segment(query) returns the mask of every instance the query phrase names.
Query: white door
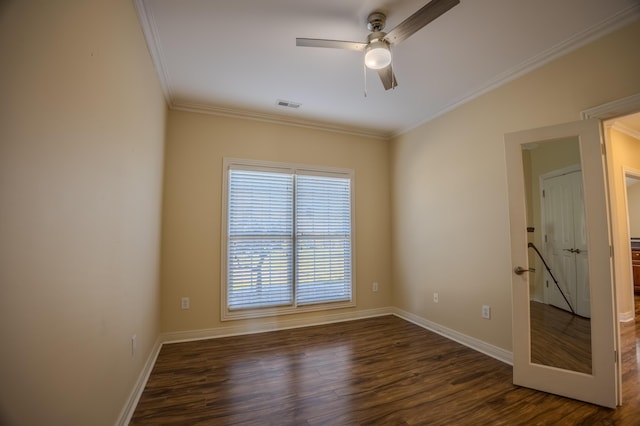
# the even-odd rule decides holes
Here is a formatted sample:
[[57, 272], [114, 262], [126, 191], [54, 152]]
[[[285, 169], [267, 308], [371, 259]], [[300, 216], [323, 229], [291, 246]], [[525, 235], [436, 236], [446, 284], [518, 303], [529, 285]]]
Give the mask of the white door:
[[[514, 384], [564, 396], [608, 407], [614, 407], [619, 404], [619, 389], [617, 369], [617, 333], [613, 295], [607, 203], [600, 136], [600, 124], [596, 119], [507, 134], [505, 138], [509, 203], [512, 270], [513, 341], [513, 364]], [[584, 191], [585, 228], [589, 238], [585, 241], [587, 268], [590, 281], [590, 295], [591, 373], [588, 374], [531, 362], [531, 325], [530, 278], [529, 267], [529, 253], [527, 227], [527, 219], [533, 217], [527, 209], [525, 193], [528, 189], [525, 185], [524, 151], [539, 145], [552, 146], [557, 140], [575, 140], [579, 147]], [[555, 161], [561, 156], [555, 156], [549, 161]], [[549, 346], [549, 351], [556, 350]]]
[[545, 303], [549, 304], [584, 317], [590, 317], [590, 301], [586, 236], [586, 227], [582, 181], [582, 174], [579, 166], [568, 169], [555, 171], [542, 177], [542, 219], [543, 253], [554, 275], [545, 270]]

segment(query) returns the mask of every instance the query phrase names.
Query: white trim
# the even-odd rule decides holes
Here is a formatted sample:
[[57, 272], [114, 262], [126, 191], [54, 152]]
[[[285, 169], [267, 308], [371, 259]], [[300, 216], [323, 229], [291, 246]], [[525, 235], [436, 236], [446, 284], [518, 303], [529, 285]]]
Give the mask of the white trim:
[[531, 301], [539, 303], [543, 303], [544, 305], [545, 301], [537, 297], [533, 297], [529, 300]]
[[296, 163], [250, 159], [231, 157], [223, 157], [223, 167], [225, 170], [229, 168], [248, 170], [256, 170], [256, 168], [268, 171], [287, 173], [296, 173], [299, 171], [316, 174], [316, 175], [329, 176], [343, 175], [342, 177], [354, 179], [355, 173], [354, 169], [346, 168]]
[[[578, 163], [548, 172], [540, 175], [538, 187], [539, 189], [539, 203], [540, 209], [542, 253], [545, 259], [549, 259], [550, 255], [548, 247], [549, 243], [544, 241], [544, 236], [547, 235], [547, 201], [543, 194], [547, 188], [545, 186], [547, 180], [574, 173], [580, 173], [580, 184], [583, 194], [584, 190], [582, 180], [582, 171], [581, 164]], [[552, 289], [544, 284], [543, 289], [544, 304], [551, 305], [550, 301]], [[578, 310], [577, 306], [578, 302], [577, 285], [574, 296], [576, 300], [572, 300], [574, 305], [570, 305], [565, 299], [565, 303], [573, 313]], [[554, 278], [546, 268], [543, 272], [542, 280], [545, 281], [548, 274], [550, 278]], [[571, 293], [569, 293], [568, 283], [566, 283], [564, 290], [568, 292], [567, 298], [571, 300]], [[576, 147], [579, 152], [580, 150], [579, 144], [576, 140]], [[555, 286], [559, 288], [560, 284], [554, 280]], [[553, 305], [566, 311], [568, 309]], [[550, 269], [554, 269], [552, 264]], [[580, 151], [577, 155], [580, 156]]]
[[621, 322], [629, 322], [634, 320], [635, 319], [635, 315], [634, 312], [631, 312], [627, 311], [629, 312], [619, 313], [618, 316], [618, 321]]
[[[561, 176], [568, 174], [582, 171], [581, 164], [574, 164], [564, 167], [541, 174], [539, 177], [540, 188], [542, 188], [542, 184], [544, 180]], [[542, 197], [542, 194], [539, 195]]]
[[294, 303], [293, 305], [279, 306], [262, 307], [233, 310], [228, 310], [226, 307], [227, 298], [226, 291], [221, 294], [221, 299], [223, 303], [221, 306], [221, 316], [220, 320], [224, 322], [230, 321], [249, 320], [276, 318], [286, 315], [290, 315], [306, 313], [331, 311], [337, 309], [356, 308], [355, 293], [355, 282], [352, 282], [352, 296], [351, 300], [332, 302], [308, 304], [309, 305], [302, 304], [298, 305]]
[[166, 63], [163, 52], [159, 47], [161, 44], [159, 40], [158, 32], [152, 12], [147, 4], [147, 0], [134, 0], [134, 5], [137, 12], [143, 33], [146, 40], [148, 49], [153, 62], [166, 100], [170, 107], [173, 103], [173, 91], [171, 87], [169, 74], [166, 68], [163, 64]]
[[154, 345], [143, 367], [125, 404], [117, 420], [116, 425], [120, 426], [124, 426], [129, 424], [134, 413], [140, 398], [145, 388], [150, 375], [161, 349], [162, 345], [161, 336], [159, 336]]
[[163, 344], [167, 344], [235, 336], [275, 331], [336, 323], [368, 318], [391, 315], [394, 310], [390, 307], [333, 314], [326, 314], [310, 318], [288, 319], [282, 319], [282, 317], [263, 318], [256, 322], [250, 322], [239, 325], [221, 327], [189, 331], [169, 332], [163, 333], [161, 337]]
[[421, 317], [398, 308], [394, 308], [393, 314], [398, 317], [461, 344], [474, 350], [496, 359], [506, 364], [513, 365], [513, 353], [475, 338], [456, 331], [433, 322]]
[[333, 124], [274, 114], [263, 113], [252, 111], [216, 106], [182, 102], [169, 102], [170, 109], [174, 110], [199, 113], [217, 116], [249, 120], [283, 125], [350, 135], [383, 140], [390, 140], [392, 136], [391, 132]]
[[[638, 112], [640, 108], [640, 92], [630, 96], [593, 107], [581, 112], [580, 116], [582, 120], [599, 119], [602, 124], [606, 120]], [[622, 405], [622, 363], [620, 329], [619, 322], [628, 316], [628, 312], [619, 312], [619, 307], [617, 301], [619, 292], [623, 290], [620, 278], [616, 275], [616, 271], [619, 267], [619, 260], [614, 253], [612, 262], [613, 269], [611, 273], [614, 285], [614, 295], [615, 319], [619, 320], [615, 322], [615, 349], [618, 354], [617, 364], [616, 393], [617, 404]], [[616, 211], [614, 192], [608, 190], [616, 176], [612, 169], [613, 159], [611, 155], [605, 155], [604, 165], [607, 190], [607, 213], [609, 225], [609, 243], [614, 247], [619, 246], [620, 233], [618, 228], [622, 225], [617, 223], [616, 215], [612, 214]], [[610, 132], [602, 132], [601, 141], [605, 148], [605, 152], [611, 152], [611, 141]], [[633, 301], [633, 289], [629, 294]]]
[[620, 117], [626, 115], [640, 111], [640, 93], [600, 105], [585, 110], [580, 113], [580, 119], [585, 120], [595, 118], [603, 120]]
[[632, 167], [625, 165], [623, 165], [623, 175], [625, 178], [629, 177], [635, 179], [640, 179], [640, 169], [636, 169]]
[[[598, 119], [602, 122], [638, 112], [640, 109], [640, 92], [630, 96], [603, 104], [581, 111], [580, 118], [584, 120], [593, 119]], [[609, 223], [611, 245], [616, 246], [618, 236], [613, 232], [614, 228], [614, 217], [611, 213], [612, 206], [612, 192], [608, 191], [608, 199], [607, 203], [609, 211]], [[635, 319], [635, 312], [618, 312], [617, 299], [615, 302], [617, 322], [627, 322]], [[611, 163], [611, 156], [607, 155], [605, 164], [609, 170], [606, 171], [607, 187], [612, 184], [611, 179], [616, 177], [612, 176]], [[618, 350], [618, 366], [621, 365], [620, 336], [620, 331], [617, 323], [616, 325], [616, 346]], [[622, 398], [621, 392], [622, 380], [622, 369], [618, 367], [617, 371], [618, 379], [617, 389], [618, 399]], [[608, 134], [602, 138], [607, 152], [611, 152], [611, 141]], [[613, 274], [615, 293], [619, 291], [618, 284], [619, 277], [615, 276], [615, 265], [614, 267]], [[626, 204], [626, 191], [624, 191], [625, 202]], [[631, 290], [631, 296], [633, 299], [633, 290]], [[607, 126], [610, 128], [615, 128], [615, 126]], [[614, 252], [614, 265], [616, 261]]]

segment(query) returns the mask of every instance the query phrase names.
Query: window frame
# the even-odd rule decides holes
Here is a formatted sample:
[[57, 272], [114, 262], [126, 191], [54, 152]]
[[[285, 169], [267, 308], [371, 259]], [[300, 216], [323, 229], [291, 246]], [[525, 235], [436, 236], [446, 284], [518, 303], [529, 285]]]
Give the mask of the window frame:
[[[221, 226], [220, 230], [221, 240], [221, 279], [220, 283], [221, 321], [267, 317], [298, 313], [319, 311], [352, 307], [356, 307], [355, 226], [355, 172], [351, 169], [320, 166], [224, 157], [223, 162], [223, 169], [221, 215]], [[347, 301], [324, 302], [313, 304], [296, 305], [295, 296], [292, 305], [267, 307], [234, 309], [230, 310], [228, 306], [227, 276], [228, 254], [229, 174], [230, 169], [257, 171], [343, 178], [350, 180], [350, 234], [351, 254], [350, 258], [351, 270], [351, 299]], [[293, 248], [294, 257], [292, 269], [294, 289], [296, 285], [295, 246], [295, 227], [294, 225]], [[292, 201], [295, 205], [296, 195], [294, 190]]]

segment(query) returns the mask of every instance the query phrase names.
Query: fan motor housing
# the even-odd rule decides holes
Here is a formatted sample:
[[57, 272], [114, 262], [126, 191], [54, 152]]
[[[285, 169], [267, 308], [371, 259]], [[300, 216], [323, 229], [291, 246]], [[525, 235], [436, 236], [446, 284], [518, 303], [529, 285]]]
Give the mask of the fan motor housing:
[[378, 32], [384, 29], [386, 21], [386, 15], [381, 12], [372, 12], [368, 17], [367, 22], [368, 20], [367, 28], [371, 31]]

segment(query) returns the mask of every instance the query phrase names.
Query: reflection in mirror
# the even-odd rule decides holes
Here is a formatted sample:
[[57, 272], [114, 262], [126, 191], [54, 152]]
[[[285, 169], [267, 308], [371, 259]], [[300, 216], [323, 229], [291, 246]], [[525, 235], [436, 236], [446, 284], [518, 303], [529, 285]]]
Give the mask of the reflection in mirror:
[[578, 137], [532, 143], [522, 146], [527, 219], [529, 268], [536, 269], [529, 274], [531, 362], [544, 365], [590, 374], [592, 370], [590, 308], [590, 292], [588, 270], [587, 232], [583, 194], [583, 182], [580, 163], [580, 150]]

